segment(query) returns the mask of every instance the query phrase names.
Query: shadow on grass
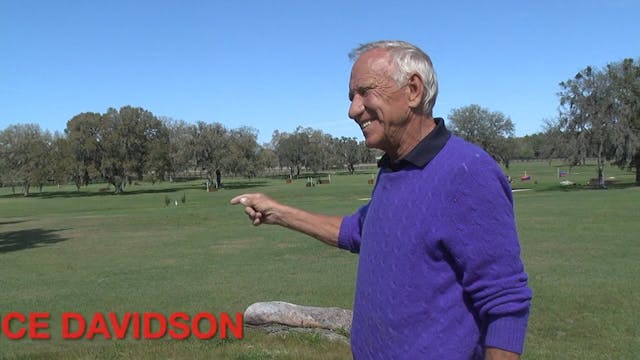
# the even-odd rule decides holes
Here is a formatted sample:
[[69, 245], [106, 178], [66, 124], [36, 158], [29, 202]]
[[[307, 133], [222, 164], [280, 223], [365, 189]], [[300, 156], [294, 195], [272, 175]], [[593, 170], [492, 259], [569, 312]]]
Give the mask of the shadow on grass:
[[36, 229], [19, 230], [0, 233], [0, 254], [45, 246], [46, 245], [53, 244], [67, 240], [67, 239], [61, 237], [56, 233], [66, 229], [48, 230], [36, 228]]
[[[176, 186], [152, 188], [146, 187], [142, 189], [138, 189], [135, 185], [126, 187], [123, 192], [119, 194], [115, 194], [111, 188], [107, 191], [89, 191], [85, 189], [78, 191], [53, 191], [37, 192], [29, 194], [28, 198], [52, 199], [59, 198], [77, 198], [88, 197], [111, 196], [129, 196], [141, 194], [164, 194], [178, 192], [186, 190], [205, 190], [204, 182], [201, 184], [194, 184], [184, 185], [184, 181], [182, 185], [176, 184]], [[223, 183], [223, 188], [232, 190], [258, 187], [265, 186], [269, 182], [262, 180], [235, 181], [227, 183]], [[0, 195], [0, 199], [5, 198], [24, 198], [22, 194], [9, 194], [5, 195]]]
[[[632, 182], [626, 182], [624, 183], [607, 184], [606, 188], [601, 188], [597, 186], [579, 184], [569, 185], [564, 186], [560, 184], [545, 184], [538, 187], [533, 187], [529, 189], [534, 190], [537, 192], [548, 192], [561, 191], [565, 192], [582, 191], [614, 190], [621, 190], [631, 188], [639, 186]], [[516, 190], [515, 186], [513, 190]]]
[[[86, 197], [109, 196], [128, 196], [140, 194], [172, 193], [185, 190], [196, 189], [200, 189], [200, 185], [193, 185], [191, 186], [185, 186], [164, 188], [148, 189], [150, 188], [130, 190], [126, 189], [121, 194], [115, 194], [112, 188], [110, 191], [89, 191], [85, 190], [75, 191], [62, 191], [40, 192], [32, 193], [27, 197], [32, 198], [50, 199], [61, 198], [77, 198]], [[23, 197], [23, 195], [3, 195], [5, 196], [0, 196], [0, 198], [4, 198]]]
[[22, 223], [27, 221], [29, 220], [15, 220], [11, 221], [0, 221], [0, 226], [5, 225], [17, 224]]
[[236, 181], [228, 183], [223, 183], [223, 184], [222, 188], [231, 190], [244, 189], [264, 186], [268, 184], [268, 182], [263, 180], [258, 180], [250, 181], [252, 180], [248, 180], [246, 181]]

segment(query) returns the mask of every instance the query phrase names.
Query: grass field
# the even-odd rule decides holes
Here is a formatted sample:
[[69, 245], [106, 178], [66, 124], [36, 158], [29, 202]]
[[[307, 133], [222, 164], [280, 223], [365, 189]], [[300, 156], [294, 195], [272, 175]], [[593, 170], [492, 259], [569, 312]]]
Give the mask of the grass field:
[[[357, 257], [279, 227], [251, 227], [241, 208], [227, 205], [232, 196], [249, 191], [261, 191], [292, 205], [326, 213], [343, 214], [356, 210], [370, 194], [369, 174], [332, 176], [332, 184], [306, 188], [303, 179], [286, 185], [282, 179], [227, 179], [225, 190], [205, 193], [198, 182], [131, 185], [122, 196], [99, 192], [100, 183], [76, 192], [74, 186], [50, 187], [29, 197], [13, 196], [10, 189], [0, 188], [0, 316], [12, 311], [24, 312], [45, 311], [51, 313], [51, 340], [8, 340], [0, 333], [0, 358], [15, 359], [96, 359], [212, 359], [349, 359], [351, 354], [347, 345], [328, 342], [314, 335], [269, 336], [257, 330], [247, 329], [243, 340], [61, 340], [58, 316], [66, 310], [91, 315], [97, 312], [177, 312], [241, 312], [254, 301], [281, 300], [306, 305], [352, 307]], [[640, 188], [631, 186], [633, 174], [610, 167], [605, 175], [615, 177], [617, 182], [607, 190], [593, 190], [580, 186], [596, 175], [593, 166], [573, 168], [567, 178], [579, 185], [563, 187], [558, 184], [557, 164], [539, 163], [514, 163], [506, 172], [514, 178], [513, 188], [532, 190], [514, 193], [523, 257], [535, 293], [524, 359], [640, 359], [640, 234]], [[529, 182], [518, 181], [525, 171], [533, 177]], [[165, 197], [179, 204], [165, 206]]]

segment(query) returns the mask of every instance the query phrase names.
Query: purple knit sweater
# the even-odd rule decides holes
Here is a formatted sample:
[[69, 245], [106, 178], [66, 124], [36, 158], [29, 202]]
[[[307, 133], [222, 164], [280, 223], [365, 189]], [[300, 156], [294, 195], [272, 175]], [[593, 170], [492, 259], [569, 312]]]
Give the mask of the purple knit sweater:
[[499, 167], [483, 150], [456, 137], [452, 136], [436, 156], [423, 168], [412, 166], [393, 172], [388, 169], [381, 169], [370, 203], [359, 209], [355, 214], [345, 217], [340, 228], [339, 247], [360, 254], [359, 259], [351, 340], [353, 354], [356, 359], [482, 359], [485, 345], [520, 353], [523, 349], [531, 296], [520, 255], [520, 249], [514, 219], [511, 189]]

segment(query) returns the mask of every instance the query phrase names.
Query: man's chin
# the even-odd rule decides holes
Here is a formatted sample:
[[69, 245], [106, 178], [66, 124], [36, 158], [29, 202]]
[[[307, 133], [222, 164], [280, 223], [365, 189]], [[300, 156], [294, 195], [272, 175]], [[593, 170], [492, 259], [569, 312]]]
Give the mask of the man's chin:
[[384, 150], [381, 146], [382, 143], [381, 143], [380, 139], [377, 138], [372, 136], [366, 136], [365, 134], [365, 146], [368, 148], [374, 148], [382, 150]]

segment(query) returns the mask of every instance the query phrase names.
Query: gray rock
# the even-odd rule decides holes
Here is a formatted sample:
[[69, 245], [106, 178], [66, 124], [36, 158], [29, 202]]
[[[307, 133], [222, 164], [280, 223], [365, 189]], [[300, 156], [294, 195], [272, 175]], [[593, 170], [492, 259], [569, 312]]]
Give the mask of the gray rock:
[[244, 322], [250, 325], [261, 326], [275, 324], [285, 325], [290, 327], [327, 329], [332, 331], [341, 330], [348, 333], [351, 329], [352, 311], [335, 307], [320, 307], [304, 306], [278, 301], [260, 302], [252, 304], [245, 310], [244, 317]]
[[315, 334], [324, 339], [334, 342], [341, 342], [347, 345], [351, 344], [347, 332], [340, 333], [330, 330], [319, 328], [307, 328], [293, 327], [279, 324], [255, 325], [245, 324], [247, 327], [260, 329], [273, 336], [287, 336], [293, 334]]

